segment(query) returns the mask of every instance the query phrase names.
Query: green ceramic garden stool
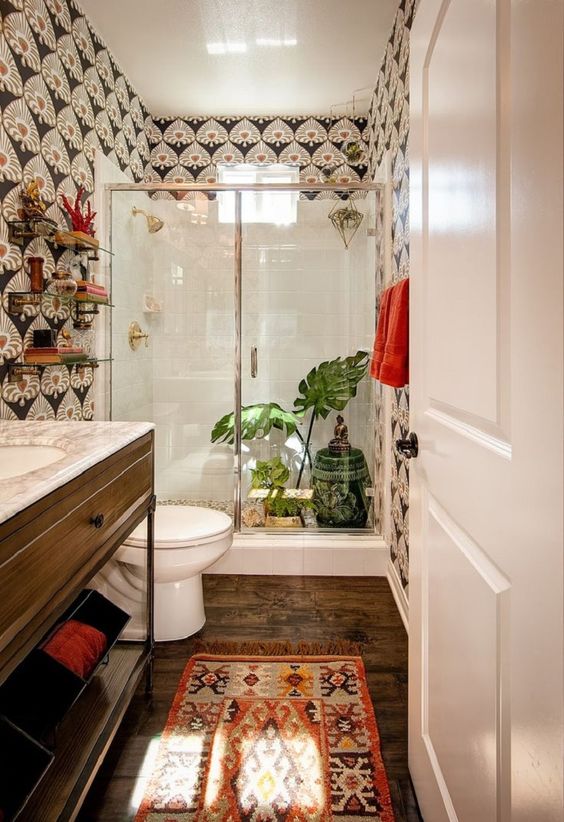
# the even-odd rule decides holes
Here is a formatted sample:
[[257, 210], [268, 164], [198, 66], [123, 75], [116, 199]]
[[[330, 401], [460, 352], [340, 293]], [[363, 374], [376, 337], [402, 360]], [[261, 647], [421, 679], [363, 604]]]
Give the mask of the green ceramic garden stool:
[[339, 528], [348, 527], [360, 528], [366, 526], [371, 502], [365, 490], [372, 484], [368, 468], [362, 449], [352, 448], [347, 452], [335, 453], [328, 448], [324, 448], [316, 453], [313, 470], [313, 483], [314, 495], [313, 500], [317, 509], [317, 520], [320, 525]]

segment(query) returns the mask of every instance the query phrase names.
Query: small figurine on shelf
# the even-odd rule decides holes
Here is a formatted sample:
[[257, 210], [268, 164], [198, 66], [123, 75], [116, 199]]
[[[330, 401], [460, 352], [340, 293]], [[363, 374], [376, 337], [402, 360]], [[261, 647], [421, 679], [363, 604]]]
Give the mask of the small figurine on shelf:
[[334, 438], [329, 442], [328, 447], [329, 452], [333, 454], [341, 454], [350, 452], [351, 448], [348, 438], [348, 426], [345, 424], [344, 419], [341, 415], [337, 415], [337, 424], [334, 430]]
[[39, 182], [35, 179], [24, 188], [21, 194], [21, 201], [22, 205], [18, 212], [18, 216], [23, 220], [44, 218], [47, 207], [40, 194]]
[[24, 187], [20, 195], [21, 202], [21, 206], [17, 211], [19, 219], [28, 224], [23, 233], [30, 232], [30, 236], [51, 236], [57, 228], [55, 221], [46, 216], [47, 205], [42, 199], [38, 180], [34, 179]]
[[95, 232], [93, 222], [96, 212], [92, 211], [90, 200], [83, 201], [85, 190], [83, 186], [79, 186], [73, 206], [63, 193], [61, 196], [63, 206], [69, 216], [72, 229], [69, 233], [81, 242], [94, 247], [98, 247], [99, 241], [94, 238]]
[[73, 256], [69, 264], [69, 272], [74, 281], [90, 280], [89, 262], [87, 253], [81, 253], [79, 252]]

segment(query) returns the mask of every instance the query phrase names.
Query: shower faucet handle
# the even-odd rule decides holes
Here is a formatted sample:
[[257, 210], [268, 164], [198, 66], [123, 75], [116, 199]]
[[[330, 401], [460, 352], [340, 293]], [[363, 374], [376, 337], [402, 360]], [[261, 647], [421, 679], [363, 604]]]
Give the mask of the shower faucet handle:
[[143, 332], [137, 320], [130, 323], [128, 331], [128, 339], [130, 348], [135, 352], [141, 344], [141, 340], [145, 339], [145, 347], [148, 347], [149, 333]]
[[258, 351], [256, 346], [251, 346], [251, 377], [256, 379], [258, 372]]

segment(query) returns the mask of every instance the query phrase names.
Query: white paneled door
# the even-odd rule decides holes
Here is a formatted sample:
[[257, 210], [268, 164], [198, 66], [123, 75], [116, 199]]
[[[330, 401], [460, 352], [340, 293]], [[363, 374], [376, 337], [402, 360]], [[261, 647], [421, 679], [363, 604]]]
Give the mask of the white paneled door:
[[562, 2], [554, 0], [421, 0], [411, 34], [411, 424], [419, 439], [419, 456], [411, 461], [410, 664], [410, 769], [425, 821], [495, 822], [559, 822], [564, 818], [562, 801], [562, 577], [562, 369]]

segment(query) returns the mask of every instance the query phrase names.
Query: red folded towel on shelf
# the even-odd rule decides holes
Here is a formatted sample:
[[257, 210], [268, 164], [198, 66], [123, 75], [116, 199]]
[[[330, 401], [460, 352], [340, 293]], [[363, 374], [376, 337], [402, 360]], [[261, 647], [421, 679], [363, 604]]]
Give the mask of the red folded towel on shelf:
[[71, 619], [61, 625], [42, 648], [43, 651], [83, 679], [88, 678], [103, 655], [107, 646], [107, 638], [101, 631], [84, 623]]
[[370, 372], [372, 377], [384, 384], [396, 387], [404, 387], [409, 381], [409, 279], [402, 279], [395, 285], [387, 289], [382, 294], [373, 354]]

